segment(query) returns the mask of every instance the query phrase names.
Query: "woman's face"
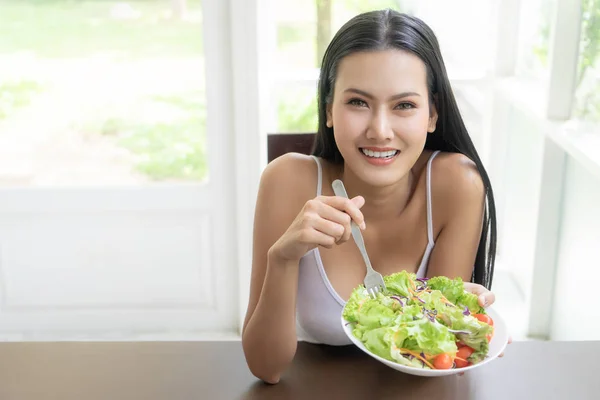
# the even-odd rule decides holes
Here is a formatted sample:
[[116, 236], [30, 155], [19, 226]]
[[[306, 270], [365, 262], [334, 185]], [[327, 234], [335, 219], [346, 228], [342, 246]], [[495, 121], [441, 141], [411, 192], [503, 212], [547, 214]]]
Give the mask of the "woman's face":
[[436, 110], [430, 107], [428, 96], [425, 64], [416, 56], [408, 52], [393, 49], [383, 51], [354, 53], [342, 59], [338, 67], [332, 103], [328, 106], [327, 125], [333, 128], [336, 143], [345, 161], [345, 167], [360, 179], [374, 186], [387, 186], [401, 180], [413, 166], [422, 152], [425, 144], [427, 132], [434, 132], [437, 116]]

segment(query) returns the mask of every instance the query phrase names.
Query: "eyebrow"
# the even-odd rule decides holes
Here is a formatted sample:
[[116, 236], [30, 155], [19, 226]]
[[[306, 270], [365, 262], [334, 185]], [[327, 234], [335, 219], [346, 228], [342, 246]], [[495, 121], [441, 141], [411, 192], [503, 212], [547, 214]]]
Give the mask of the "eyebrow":
[[[369, 93], [359, 89], [353, 88], [349, 88], [344, 91], [344, 93], [349, 92], [358, 94], [370, 99], [374, 99], [374, 96]], [[420, 94], [415, 92], [404, 92], [391, 96], [389, 100], [395, 100], [407, 97], [414, 96], [420, 96]]]

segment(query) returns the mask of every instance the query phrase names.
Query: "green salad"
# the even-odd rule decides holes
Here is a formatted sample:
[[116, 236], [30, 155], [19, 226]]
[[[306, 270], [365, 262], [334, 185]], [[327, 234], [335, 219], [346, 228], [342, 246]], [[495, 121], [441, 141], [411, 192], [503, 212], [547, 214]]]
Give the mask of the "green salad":
[[415, 368], [436, 369], [461, 368], [480, 362], [486, 357], [493, 332], [493, 321], [478, 303], [477, 296], [464, 290], [463, 282], [460, 278], [452, 279], [441, 276], [428, 279], [416, 278], [415, 274], [403, 271], [383, 277], [387, 288], [386, 293], [378, 293], [376, 298], [370, 297], [362, 285], [354, 290], [343, 311], [343, 317], [351, 326], [353, 335], [371, 352], [385, 359]]

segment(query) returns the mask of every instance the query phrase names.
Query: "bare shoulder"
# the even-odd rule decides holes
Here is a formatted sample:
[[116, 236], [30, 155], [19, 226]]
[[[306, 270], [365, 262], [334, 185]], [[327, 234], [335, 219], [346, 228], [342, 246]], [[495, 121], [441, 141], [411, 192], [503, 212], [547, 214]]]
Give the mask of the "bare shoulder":
[[444, 187], [448, 189], [460, 189], [474, 195], [482, 195], [484, 192], [484, 183], [475, 163], [465, 155], [460, 153], [441, 152], [434, 160], [432, 164], [432, 173], [435, 173], [437, 186]]
[[442, 201], [438, 201], [437, 204], [444, 204], [444, 207], [449, 211], [456, 212], [458, 208], [473, 207], [479, 208], [483, 201], [485, 194], [485, 185], [475, 163], [465, 155], [458, 153], [440, 152], [433, 161], [431, 166], [432, 182], [432, 192], [435, 198]]
[[316, 192], [317, 176], [318, 174], [317, 165], [312, 157], [298, 153], [286, 153], [269, 163], [263, 172], [261, 179], [261, 183], [269, 186], [276, 186], [287, 190], [291, 189], [293, 193], [299, 194], [303, 192]]
[[278, 209], [289, 210], [296, 213], [306, 201], [316, 196], [318, 174], [317, 165], [312, 157], [303, 154], [295, 153], [287, 153], [270, 162], [262, 173], [259, 194], [258, 202], [266, 201], [270, 207], [274, 207]]

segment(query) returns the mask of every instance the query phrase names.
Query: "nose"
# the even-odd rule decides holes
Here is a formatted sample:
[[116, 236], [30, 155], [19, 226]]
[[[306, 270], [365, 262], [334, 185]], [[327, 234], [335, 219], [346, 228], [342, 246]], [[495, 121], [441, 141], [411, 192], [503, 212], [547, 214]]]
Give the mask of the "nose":
[[373, 114], [369, 126], [367, 133], [367, 138], [377, 140], [388, 140], [393, 138], [393, 133], [390, 122], [390, 117], [385, 110], [379, 110]]

